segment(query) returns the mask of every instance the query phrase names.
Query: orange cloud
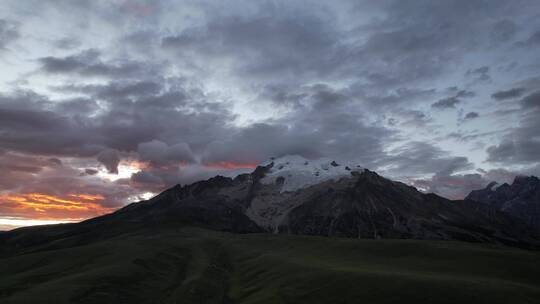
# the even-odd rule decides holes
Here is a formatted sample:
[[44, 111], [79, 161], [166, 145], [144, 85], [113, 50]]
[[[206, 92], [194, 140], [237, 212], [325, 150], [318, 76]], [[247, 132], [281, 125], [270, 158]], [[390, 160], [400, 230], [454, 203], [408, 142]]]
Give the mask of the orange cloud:
[[207, 164], [206, 163], [205, 167], [215, 169], [235, 170], [236, 169], [253, 169], [257, 167], [257, 164], [249, 163], [239, 163], [227, 162], [224, 161], [215, 163]]
[[105, 207], [99, 204], [105, 200], [105, 197], [101, 195], [85, 194], [68, 194], [65, 196], [58, 196], [41, 193], [13, 193], [0, 196], [0, 214], [4, 217], [14, 216], [28, 219], [53, 220], [80, 220], [105, 214], [114, 211], [114, 209]]

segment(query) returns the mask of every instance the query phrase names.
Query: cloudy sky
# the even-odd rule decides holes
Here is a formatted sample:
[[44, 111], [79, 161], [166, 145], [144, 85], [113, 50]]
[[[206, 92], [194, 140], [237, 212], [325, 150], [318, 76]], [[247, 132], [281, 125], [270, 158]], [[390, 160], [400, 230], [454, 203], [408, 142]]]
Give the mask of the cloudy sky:
[[218, 174], [231, 175], [252, 170], [259, 163], [275, 155], [298, 154], [308, 158], [326, 157], [354, 161], [383, 175], [450, 198], [463, 198], [470, 190], [485, 186], [489, 181], [510, 182], [516, 174], [540, 174], [540, 0], [295, 1], [172, 1], [112, 0], [90, 1], [64, 0], [3, 0], [0, 20], [0, 229], [49, 221], [72, 221], [107, 213], [130, 202], [146, 198], [176, 183], [185, 184]]

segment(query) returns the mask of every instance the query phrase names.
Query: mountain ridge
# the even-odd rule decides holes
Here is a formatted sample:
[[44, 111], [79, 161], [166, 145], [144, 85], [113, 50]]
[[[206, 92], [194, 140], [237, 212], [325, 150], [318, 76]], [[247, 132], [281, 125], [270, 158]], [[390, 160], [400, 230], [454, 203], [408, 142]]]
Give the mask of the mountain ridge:
[[535, 176], [516, 176], [512, 184], [504, 183], [499, 185], [495, 182], [489, 183], [485, 188], [472, 191], [464, 200], [479, 202], [485, 204], [521, 219], [538, 231], [540, 231], [540, 179]]
[[357, 238], [373, 238], [452, 240], [492, 243], [527, 248], [536, 248], [540, 242], [537, 233], [519, 220], [485, 204], [469, 201], [451, 201], [435, 194], [424, 194], [411, 186], [384, 178], [376, 173], [366, 169], [348, 171], [348, 176], [334, 175], [319, 182], [290, 191], [281, 191], [288, 177], [274, 174], [276, 162], [271, 162], [257, 167], [252, 173], [241, 174], [233, 178], [220, 176], [182, 186], [177, 185], [148, 200], [130, 204], [113, 213], [74, 224], [68, 224], [43, 227], [22, 228], [0, 235], [0, 243], [20, 246], [41, 244], [45, 245], [58, 239], [72, 239], [76, 242], [103, 238], [131, 229], [141, 229], [166, 225], [192, 225], [214, 230], [238, 233], [262, 233], [293, 234]]

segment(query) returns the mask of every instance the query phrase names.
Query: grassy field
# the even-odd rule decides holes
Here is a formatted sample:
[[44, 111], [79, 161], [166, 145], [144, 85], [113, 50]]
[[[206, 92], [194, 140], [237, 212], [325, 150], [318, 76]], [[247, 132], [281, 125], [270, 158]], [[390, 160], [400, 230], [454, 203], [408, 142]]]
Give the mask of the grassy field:
[[540, 303], [540, 252], [536, 252], [467, 243], [400, 240], [365, 240], [259, 234], [237, 235], [192, 228], [149, 231], [123, 235], [82, 246], [63, 245], [61, 240], [53, 246], [24, 254], [0, 259], [0, 303], [255, 303], [534, 303]]

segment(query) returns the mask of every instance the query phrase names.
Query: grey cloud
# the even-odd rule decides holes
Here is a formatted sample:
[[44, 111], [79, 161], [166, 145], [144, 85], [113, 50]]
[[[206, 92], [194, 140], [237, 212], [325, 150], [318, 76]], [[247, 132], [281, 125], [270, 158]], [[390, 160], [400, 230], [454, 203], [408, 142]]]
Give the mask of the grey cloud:
[[453, 156], [437, 147], [427, 143], [417, 142], [410, 142], [390, 151], [389, 155], [382, 158], [381, 166], [386, 167], [385, 170], [389, 173], [400, 176], [430, 174], [448, 175], [463, 170], [467, 170], [472, 168], [472, 163], [470, 163], [466, 157]]
[[163, 142], [156, 140], [148, 142], [140, 143], [137, 150], [140, 160], [148, 162], [155, 166], [165, 166], [171, 164], [175, 164], [178, 166], [183, 163], [193, 163], [195, 160], [194, 156], [188, 144], [184, 143], [177, 143], [170, 146]]
[[538, 132], [540, 129], [540, 120], [537, 118], [540, 117], [540, 92], [533, 92], [520, 100], [521, 107], [526, 112], [522, 114], [522, 118], [518, 126], [510, 130], [508, 134], [502, 138], [500, 143], [487, 148], [488, 157], [487, 161], [505, 164], [523, 164], [531, 166], [537, 165], [540, 161], [540, 138]]
[[540, 161], [540, 158], [538, 154], [540, 147], [540, 141], [535, 138], [528, 139], [522, 138], [514, 140], [507, 139], [497, 145], [488, 147], [487, 151], [488, 155], [488, 161], [493, 162], [516, 164], [517, 163], [525, 163], [534, 164]]
[[177, 167], [155, 168], [147, 168], [133, 174], [128, 183], [134, 188], [143, 191], [159, 192], [166, 188], [170, 187], [176, 184], [188, 184], [218, 175], [233, 177], [241, 173], [252, 172], [252, 168], [239, 169], [235, 170], [223, 169], [196, 164], [179, 168]]
[[517, 46], [526, 47], [538, 47], [536, 46], [540, 45], [540, 30], [537, 30], [530, 35], [528, 39], [521, 41], [517, 42], [516, 44]]
[[167, 36], [162, 39], [163, 48], [175, 50], [183, 56], [204, 55], [208, 57], [212, 57], [233, 59], [239, 68], [238, 72], [262, 78], [278, 74], [282, 77], [287, 78], [302, 75], [330, 73], [334, 69], [338, 67], [334, 63], [338, 58], [336, 53], [341, 51], [338, 38], [339, 34], [332, 23], [319, 17], [300, 11], [291, 12], [269, 7], [265, 7], [251, 16], [241, 15], [217, 17], [210, 20], [204, 26], [188, 28], [178, 34]]
[[374, 94], [365, 93], [365, 89], [360, 86], [357, 87], [353, 86], [352, 91], [360, 96], [360, 98], [368, 103], [373, 110], [385, 110], [404, 105], [402, 104], [410, 105], [414, 103], [420, 103], [425, 100], [431, 99], [435, 95], [436, 91], [435, 89], [409, 88], [401, 87], [391, 91], [385, 91], [384, 93]]
[[463, 199], [473, 190], [484, 188], [488, 182], [483, 178], [481, 174], [458, 174], [454, 175], [436, 175], [428, 179], [419, 179], [411, 181], [412, 185], [421, 189], [426, 192], [435, 193], [451, 199]]
[[393, 117], [388, 119], [388, 123], [392, 126], [397, 126], [395, 125], [417, 128], [422, 128], [426, 126], [433, 121], [432, 118], [427, 115], [424, 112], [416, 110], [410, 110], [400, 109], [394, 114], [395, 118]]
[[500, 91], [496, 92], [491, 95], [492, 98], [496, 100], [503, 100], [521, 97], [524, 93], [526, 91], [525, 88], [512, 88], [512, 89]]
[[101, 85], [91, 84], [93, 85], [73, 85], [73, 84], [55, 87], [54, 89], [64, 92], [74, 92], [86, 94], [98, 98], [108, 100], [122, 98], [147, 96], [159, 93], [162, 88], [161, 85], [153, 81], [141, 80], [143, 81], [116, 81]]
[[473, 190], [484, 189], [490, 182], [496, 182], [500, 184], [512, 182], [516, 176], [523, 174], [530, 176], [531, 172], [521, 171], [511, 171], [503, 169], [496, 169], [488, 170], [478, 169], [476, 173], [464, 174], [436, 175], [427, 179], [416, 179], [411, 181], [412, 185], [418, 187], [426, 192], [432, 192], [453, 199], [463, 199]]
[[0, 19], [0, 50], [5, 49], [8, 45], [9, 44], [14, 41], [20, 36], [17, 23], [10, 21], [2, 19]]
[[470, 77], [473, 81], [474, 82], [491, 82], [490, 69], [491, 68], [487, 66], [483, 66], [481, 67], [467, 70], [467, 71], [464, 76]]
[[540, 30], [532, 34], [527, 41], [528, 44], [532, 45], [536, 45], [540, 44]]
[[453, 87], [449, 90], [455, 93], [454, 94], [453, 96], [441, 99], [431, 105], [432, 108], [442, 109], [455, 108], [457, 104], [461, 103], [463, 98], [470, 98], [475, 96], [476, 94], [474, 92], [465, 90], [460, 90], [459, 91], [457, 87]]
[[77, 98], [75, 99], [65, 100], [57, 103], [54, 108], [61, 113], [77, 113], [75, 114], [83, 113], [87, 114], [95, 112], [100, 109], [99, 105], [96, 101], [92, 99], [82, 98]]
[[533, 109], [540, 110], [540, 91], [538, 91], [532, 93], [521, 100], [522, 107], [526, 109]]
[[105, 62], [100, 59], [102, 53], [95, 49], [89, 49], [79, 53], [65, 57], [56, 57], [50, 56], [37, 59], [41, 65], [41, 70], [46, 73], [57, 74], [72, 74], [84, 76], [96, 76], [132, 78], [143, 73], [153, 73], [143, 64], [135, 61], [123, 60], [109, 61]]
[[120, 157], [119, 152], [113, 149], [106, 149], [108, 150], [104, 150], [97, 155], [97, 160], [102, 164], [105, 166], [109, 173], [118, 174], [118, 165], [120, 161]]
[[450, 97], [448, 98], [440, 99], [440, 100], [432, 104], [431, 106], [434, 108], [442, 109], [455, 108], [456, 104], [460, 103], [461, 101], [462, 100], [456, 97]]
[[135, 173], [131, 176], [130, 181], [135, 188], [152, 191], [159, 191], [165, 188], [167, 185], [165, 181], [157, 175], [152, 174], [151, 172], [144, 171], [140, 171]]
[[311, 111], [302, 111], [305, 113], [296, 115], [293, 123], [288, 125], [285, 120], [280, 123], [258, 123], [239, 130], [229, 137], [212, 142], [205, 151], [203, 158], [203, 163], [210, 163], [222, 161], [230, 161], [242, 163], [257, 163], [273, 156], [279, 156], [287, 154], [296, 154], [311, 158], [326, 156], [331, 157], [338, 157], [356, 160], [366, 166], [372, 166], [382, 154], [383, 142], [392, 136], [392, 132], [384, 128], [366, 125], [356, 114], [336, 111], [319, 111], [315, 109]]
[[77, 38], [68, 37], [64, 37], [66, 38], [59, 39], [53, 42], [53, 45], [58, 48], [68, 50], [76, 48], [82, 45], [82, 42], [76, 39]]
[[229, 131], [228, 125], [234, 118], [225, 104], [211, 101], [200, 88], [188, 86], [179, 79], [165, 79], [160, 83], [142, 80], [135, 82], [119, 80], [102, 85], [70, 85], [57, 88], [63, 91], [68, 90], [86, 95], [86, 97], [62, 100], [54, 100], [26, 91], [16, 92], [6, 95], [0, 95], [0, 131], [0, 144], [7, 149], [38, 154], [92, 157], [107, 147], [122, 151], [136, 151], [138, 144], [156, 139], [165, 142], [185, 142], [199, 151], [210, 142], [218, 138], [223, 138]]
[[84, 173], [88, 175], [96, 175], [99, 171], [95, 169], [89, 168], [88, 168], [84, 170]]
[[0, 96], [0, 144], [7, 149], [28, 153], [51, 155], [57, 155], [89, 156], [98, 152], [98, 141], [99, 135], [93, 132], [76, 117], [71, 117], [66, 113], [59, 114], [49, 100], [38, 95], [26, 92], [17, 92], [11, 95]]
[[501, 133], [500, 131], [480, 132], [476, 131], [468, 132], [459, 131], [457, 132], [452, 132], [447, 135], [446, 135], [445, 139], [452, 139], [463, 142], [469, 142], [477, 140], [486, 137], [500, 135]]
[[471, 120], [479, 117], [480, 115], [476, 112], [470, 112], [466, 114], [464, 118], [466, 120]]
[[455, 97], [458, 98], [468, 98], [476, 96], [476, 94], [474, 92], [465, 90], [460, 90], [456, 93]]
[[504, 19], [495, 23], [492, 28], [490, 35], [492, 42], [497, 43], [502, 43], [510, 41], [511, 39], [515, 37], [518, 30], [518, 27], [514, 21], [508, 19]]

